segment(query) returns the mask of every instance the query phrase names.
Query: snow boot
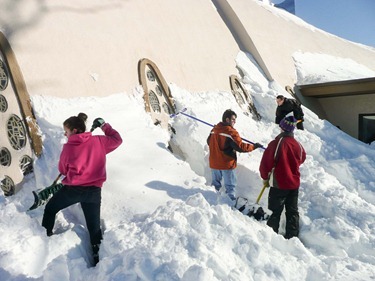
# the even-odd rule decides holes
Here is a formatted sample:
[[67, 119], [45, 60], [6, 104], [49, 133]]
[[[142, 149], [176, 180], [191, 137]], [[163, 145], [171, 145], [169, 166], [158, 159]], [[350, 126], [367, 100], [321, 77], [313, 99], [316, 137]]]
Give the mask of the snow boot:
[[93, 257], [93, 265], [96, 266], [96, 265], [99, 261], [99, 250], [100, 244], [95, 244], [97, 245], [92, 245]]

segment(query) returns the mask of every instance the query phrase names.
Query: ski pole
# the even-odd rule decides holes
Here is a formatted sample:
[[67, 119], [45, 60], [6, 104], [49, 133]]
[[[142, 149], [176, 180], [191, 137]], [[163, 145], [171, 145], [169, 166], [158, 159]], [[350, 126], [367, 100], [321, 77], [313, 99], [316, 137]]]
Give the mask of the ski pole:
[[[182, 110], [174, 114], [172, 114], [171, 113], [170, 118], [173, 118], [180, 114], [181, 114], [188, 117], [200, 122], [207, 125], [211, 127], [213, 127], [215, 126], [211, 124], [200, 119], [190, 115], [184, 112], [188, 109], [187, 108], [183, 108]], [[244, 138], [241, 138], [242, 140], [247, 142], [251, 144], [253, 144], [255, 143], [251, 141]], [[262, 145], [260, 148], [265, 149]]]
[[181, 114], [193, 119], [207, 125], [211, 127], [213, 127], [215, 126], [211, 124], [200, 119], [185, 113], [185, 110], [186, 112], [187, 108], [185, 108], [180, 111], [174, 114], [171, 114], [170, 117], [173, 118], [177, 116], [179, 114]]

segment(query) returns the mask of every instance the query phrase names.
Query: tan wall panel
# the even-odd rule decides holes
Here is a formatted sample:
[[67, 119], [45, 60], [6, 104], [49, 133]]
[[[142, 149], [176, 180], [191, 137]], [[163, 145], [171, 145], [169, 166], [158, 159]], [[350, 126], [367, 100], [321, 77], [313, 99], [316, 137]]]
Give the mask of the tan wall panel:
[[[353, 43], [335, 36], [309, 25], [302, 20], [274, 7], [264, 6], [260, 1], [218, 0], [228, 2], [246, 29], [273, 78], [283, 86], [289, 85], [292, 86], [297, 82], [296, 72], [294, 62], [292, 57], [294, 53], [299, 51], [303, 52], [322, 53], [338, 57], [346, 58], [350, 58], [360, 64], [362, 64], [375, 71], [375, 49], [366, 46]], [[280, 15], [275, 15], [275, 10], [282, 12], [285, 16]], [[296, 20], [290, 20], [292, 16]]]
[[358, 139], [358, 125], [359, 119], [358, 115], [361, 114], [375, 113], [375, 94], [371, 95], [363, 95], [353, 96], [339, 97], [325, 98], [319, 99], [320, 103], [327, 114], [327, 118], [333, 125], [338, 126], [344, 131], [353, 137]]
[[[246, 47], [258, 60], [262, 59], [264, 64], [260, 63], [268, 77], [272, 77], [282, 85], [293, 85], [296, 81], [296, 72], [292, 56], [295, 51], [324, 53], [340, 57], [346, 57], [375, 70], [375, 49], [365, 48], [321, 31], [305, 24], [297, 24], [290, 19], [291, 15], [280, 16], [280, 10], [264, 5], [259, 0], [196, 0], [192, 1], [178, 0], [144, 0], [130, 1], [114, 0], [70, 1], [48, 0], [43, 1], [31, 0], [27, 1], [1, 0], [0, 19], [0, 28], [7, 37], [15, 53], [29, 91], [30, 95], [40, 94], [63, 97], [76, 96], [103, 96], [119, 92], [130, 91], [139, 84], [137, 74], [137, 63], [142, 58], [147, 58], [156, 63], [168, 83], [174, 83], [191, 91], [225, 90], [230, 91], [228, 77], [233, 74], [238, 74], [235, 63], [235, 59], [239, 51], [238, 41], [247, 42]], [[238, 34], [232, 34], [232, 30], [227, 26], [227, 19], [218, 10], [218, 2], [233, 10], [228, 15], [237, 21], [237, 28], [242, 28]]]
[[[9, 39], [16, 54], [30, 93], [64, 97], [73, 96], [107, 95], [123, 91], [129, 91], [138, 85], [137, 66], [139, 59], [148, 58], [156, 63], [167, 80], [192, 91], [200, 91], [209, 89], [230, 90], [228, 79], [229, 75], [237, 73], [235, 62], [239, 49], [232, 36], [210, 1], [159, 0], [115, 1], [59, 1], [48, 0], [44, 1], [30, 1], [26, 7], [19, 5], [17, 13], [26, 14], [25, 18], [35, 17], [35, 21], [29, 22], [27, 26], [5, 22], [0, 28], [11, 30]], [[8, 11], [1, 9], [0, 17]], [[10, 5], [1, 5], [9, 9]]]

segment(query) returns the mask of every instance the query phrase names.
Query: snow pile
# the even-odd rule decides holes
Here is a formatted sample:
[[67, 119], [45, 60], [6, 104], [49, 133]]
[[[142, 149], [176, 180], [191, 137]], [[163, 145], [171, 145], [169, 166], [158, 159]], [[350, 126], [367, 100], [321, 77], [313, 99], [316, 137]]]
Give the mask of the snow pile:
[[[44, 139], [44, 155], [34, 162], [35, 173], [27, 177], [21, 191], [12, 197], [0, 197], [0, 235], [2, 239], [0, 246], [0, 280], [46, 280], [50, 281], [75, 280], [258, 280], [373, 280], [375, 276], [375, 227], [373, 218], [375, 199], [375, 152], [373, 148], [350, 137], [327, 122], [318, 119], [314, 113], [305, 108], [305, 131], [297, 131], [295, 135], [305, 148], [308, 155], [306, 162], [301, 168], [300, 211], [301, 228], [300, 239], [287, 240], [276, 234], [264, 222], [258, 222], [229, 207], [226, 195], [218, 196], [210, 183], [210, 173], [207, 165], [208, 149], [206, 140], [211, 128], [181, 114], [170, 121], [176, 132], [172, 141], [181, 151], [173, 155], [168, 149], [169, 134], [161, 128], [154, 126], [150, 117], [144, 110], [141, 90], [137, 88], [131, 93], [117, 93], [105, 98], [84, 98], [64, 99], [42, 96], [33, 96], [32, 101]], [[48, 185], [57, 177], [57, 162], [64, 139], [62, 123], [65, 119], [84, 111], [89, 116], [88, 125], [97, 117], [102, 117], [121, 133], [124, 143], [107, 158], [108, 181], [103, 185], [102, 214], [104, 233], [99, 264], [94, 268], [89, 267], [91, 257], [89, 240], [80, 206], [76, 205], [68, 208], [58, 214], [55, 227], [55, 235], [48, 238], [40, 224], [44, 207], [26, 213], [33, 200], [31, 191]], [[280, 131], [273, 121], [276, 104], [275, 98], [277, 94], [289, 95], [276, 83], [267, 81], [249, 56], [240, 52], [236, 60], [238, 68], [244, 73], [243, 82], [252, 95], [262, 120], [257, 122], [243, 112], [231, 93], [223, 92], [190, 93], [174, 84], [170, 85], [178, 110], [187, 107], [187, 113], [212, 124], [218, 123], [224, 110], [231, 108], [238, 114], [236, 126], [242, 137], [267, 145]], [[255, 202], [262, 185], [258, 170], [262, 153], [260, 149], [248, 154], [240, 154], [238, 160], [238, 195], [246, 197]], [[299, 72], [316, 82], [323, 78], [321, 72], [306, 72], [304, 61], [310, 59], [297, 55]], [[336, 59], [336, 67], [353, 72], [342, 60]], [[365, 76], [369, 73], [359, 66], [357, 76]], [[267, 190], [260, 202], [264, 208], [267, 204]], [[279, 233], [283, 234], [284, 219]]]
[[365, 66], [359, 64], [351, 59], [334, 57], [326, 54], [317, 54], [296, 52], [293, 56], [297, 70], [298, 83], [299, 85], [320, 83], [336, 81], [348, 80], [372, 77], [375, 77], [375, 72]]

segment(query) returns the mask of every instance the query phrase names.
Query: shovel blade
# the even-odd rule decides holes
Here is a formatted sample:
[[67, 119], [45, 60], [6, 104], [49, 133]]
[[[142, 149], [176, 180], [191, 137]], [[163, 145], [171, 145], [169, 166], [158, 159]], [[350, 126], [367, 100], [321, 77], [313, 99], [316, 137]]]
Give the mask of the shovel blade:
[[251, 208], [247, 215], [250, 217], [254, 217], [257, 221], [266, 220], [268, 220], [269, 216], [264, 210], [262, 207], [257, 207], [253, 206], [255, 207]]

